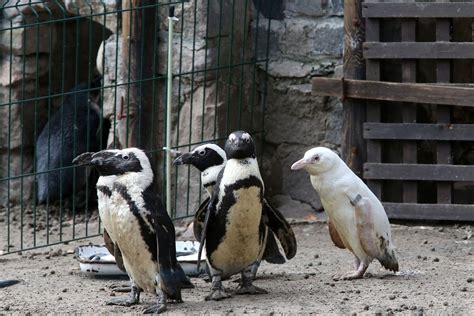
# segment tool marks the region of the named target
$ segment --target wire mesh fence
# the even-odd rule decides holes
[[[271,21],[258,12],[272,6],[271,2],[256,0],[136,1],[0,1],[0,228],[0,252],[4,254],[75,240],[100,234],[101,230],[97,209],[95,185],[98,175],[93,171],[72,166],[72,158],[83,152],[112,148],[139,147],[147,151],[154,167],[160,192],[165,188],[163,149],[166,131],[167,48],[172,47],[173,87],[171,102],[171,131],[172,149],[184,152],[206,142],[221,143],[235,129],[248,129],[258,140],[263,140],[269,46]],[[202,193],[198,172],[189,167],[172,170],[172,217],[180,218],[191,216],[200,202]],[[175,37],[168,46],[167,16],[171,5],[176,9]]]

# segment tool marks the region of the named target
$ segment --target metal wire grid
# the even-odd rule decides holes
[[[11,199],[13,181],[19,181],[20,197],[24,196],[29,180],[34,179],[39,175],[34,162],[30,170],[25,171],[25,158],[33,151],[33,161],[36,161],[35,152],[23,140],[26,136],[21,129],[22,142],[19,147],[20,173],[14,174],[11,164],[14,155],[18,150],[12,148],[13,110],[18,107],[21,128],[33,125],[33,142],[37,139],[40,128],[39,116],[41,111],[47,111],[47,119],[54,113],[54,104],[62,104],[67,96],[74,94],[65,87],[69,74],[67,64],[71,62],[70,51],[74,49],[74,77],[72,86],[77,86],[81,80],[92,81],[95,58],[92,51],[93,25],[92,17],[100,18],[103,27],[101,37],[105,40],[109,35],[107,17],[115,15],[118,22],[124,10],[118,6],[116,10],[109,10],[104,1],[100,1],[102,12],[95,11],[91,1],[87,2],[90,11],[87,15],[79,11],[84,8],[75,7],[75,14],[71,14],[60,1],[45,2],[41,1],[6,1],[1,8],[3,16],[0,36],[9,36],[11,44],[7,52],[3,52],[1,58],[8,58],[10,63],[8,96],[3,96],[0,102],[0,109],[9,109],[2,113],[8,116],[8,126],[0,127],[7,130],[7,145],[2,154],[6,153],[7,165],[2,165],[0,171],[0,186],[6,186],[7,202]],[[201,104],[193,104],[195,75],[202,74],[205,82],[210,74],[228,70],[227,82],[216,81],[216,85],[227,84],[226,120],[225,135],[218,135],[217,114],[214,118],[214,132],[212,138],[203,138],[204,118],[201,122],[201,140],[193,143],[190,126],[187,143],[180,142],[180,122],[181,110],[177,112],[176,141],[173,148],[177,150],[190,150],[196,145],[208,142],[222,142],[230,131],[229,120],[235,120],[239,128],[243,125],[261,140],[260,155],[263,149],[264,114],[260,115],[258,122],[254,122],[254,111],[265,112],[267,77],[259,73],[259,69],[267,70],[268,64],[270,18],[264,34],[259,34],[260,14],[254,14],[256,28],[252,29],[247,15],[251,0],[245,0],[244,25],[235,25],[234,7],[239,0],[220,0],[220,14],[217,41],[217,65],[208,66],[208,54],[209,10],[211,0],[195,2],[192,25],[188,25],[183,18],[179,21],[181,28],[193,28],[192,71],[183,71],[183,31],[179,35],[179,69],[174,70],[178,99],[173,101],[179,105],[183,103],[182,96],[184,76],[191,76],[191,111],[188,124],[192,124],[192,113],[199,111],[204,114],[205,99]],[[57,244],[99,235],[101,231],[96,209],[86,205],[84,210],[79,210],[73,198],[71,208],[67,208],[61,191],[58,206],[48,202],[45,206],[38,206],[32,201],[21,198],[16,206],[8,202],[0,212],[0,218],[4,218],[1,251],[5,254]],[[53,28],[60,28],[60,64],[52,60],[52,54],[48,54],[48,71],[46,77],[40,77],[39,70],[30,79],[25,72],[27,68],[26,58],[23,58],[20,97],[14,98],[12,86],[13,66],[13,34],[17,28],[23,32],[23,42],[35,41],[34,55],[36,68],[40,68],[40,58],[44,57],[40,51],[41,32],[48,31],[48,52],[53,52]],[[195,69],[197,11],[200,4],[207,6],[205,58],[204,69]],[[101,100],[105,89],[114,89],[115,104],[118,98],[117,89],[121,86],[129,87],[151,80],[153,84],[152,112],[164,113],[165,109],[159,102],[157,83],[167,77],[154,72],[152,77],[133,81],[129,78],[124,82],[101,87]],[[83,30],[84,23],[88,24],[86,28],[88,40],[87,65],[88,69],[85,78],[78,78],[82,65],[80,59],[80,34]],[[231,23],[230,39],[231,45],[230,62],[220,60],[222,24]],[[186,170],[187,184],[185,211],[175,212],[174,218],[182,218],[194,214],[189,192],[191,186],[197,186],[195,179],[191,179],[191,167]],[[245,96],[244,81],[248,74],[252,80],[248,108],[250,112],[250,122],[242,122],[243,101]],[[249,38],[244,37],[241,51],[233,52],[234,30],[244,27],[244,34],[254,32]],[[143,5],[129,10],[145,10],[151,7],[178,5],[183,13],[187,5],[182,1],[169,1]],[[239,90],[237,118],[231,116],[230,86],[237,86]],[[16,10],[26,23],[15,25],[13,19],[7,19],[7,10]],[[58,168],[49,168],[45,173],[73,169],[73,191],[75,184],[76,168],[62,165]],[[66,46],[70,22],[75,29],[75,43],[70,47]],[[163,141],[146,148],[149,154],[162,153]],[[223,1],[232,4],[231,18],[222,16]],[[178,199],[183,196],[175,185],[174,196],[174,209],[178,209]],[[156,70],[158,42],[153,43],[154,57],[152,67]],[[115,140],[117,121],[117,114],[114,107],[112,126]],[[152,115],[151,133],[156,133],[159,128]],[[59,92],[53,89],[53,82],[59,72]],[[33,95],[27,93],[27,83],[35,86]],[[86,180],[86,200],[89,200],[87,187],[95,185]],[[240,69],[241,76],[236,78],[231,70]],[[119,23],[115,24],[114,34],[119,34]],[[76,93],[91,92],[93,88],[73,92]],[[32,193],[36,192],[36,182],[32,181]],[[255,8],[260,7],[260,0],[254,1]],[[258,53],[262,48],[258,45],[264,45],[265,54]],[[26,56],[26,44],[20,55]],[[115,59],[119,58],[119,50],[115,49]],[[115,63],[115,74],[118,74],[118,63]],[[74,134],[73,149],[78,140]],[[24,12],[27,7],[30,11],[27,17]],[[177,171],[174,176],[177,183],[179,175]],[[162,185],[163,191],[166,184],[163,177]],[[217,109],[218,97],[216,92],[215,101]],[[140,134],[135,145],[140,145]],[[46,93],[40,90],[46,86]],[[148,115],[139,111],[138,115]],[[106,146],[101,140],[101,148]],[[29,120],[32,111],[33,121]],[[116,46],[119,40],[117,35]]]

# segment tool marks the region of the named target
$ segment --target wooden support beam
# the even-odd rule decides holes
[[[449,83],[451,80],[451,62],[448,60],[438,60],[436,70],[436,82]],[[451,151],[451,143],[443,141],[437,143],[437,164],[452,164]],[[451,27],[450,19],[436,19],[436,40],[449,42],[450,38],[450,25]],[[451,183],[444,183],[442,182],[437,184],[437,203],[450,204],[452,195],[452,187]],[[436,112],[437,116],[437,122],[448,124],[451,119],[451,107],[439,105]]]
[[[366,18],[470,18],[474,17],[474,5],[471,3],[426,3],[428,2],[420,3],[366,3],[363,4],[362,15]]]
[[[464,221],[472,221],[472,215],[474,211],[474,205],[454,204],[427,204],[405,203],[383,203],[383,205],[387,214],[390,219],[419,220],[441,220]]]
[[[401,37],[403,42],[416,42],[416,19],[403,19],[401,27],[402,35]],[[414,141],[405,141],[403,144],[403,162],[410,164],[417,164],[417,143]],[[416,60],[402,60],[402,82],[416,82]],[[416,181],[405,181],[403,184],[403,202],[412,202],[416,203],[418,194],[417,185]],[[412,123],[416,122],[416,104],[403,103],[402,108],[402,120],[406,123]]]
[[[382,143],[378,140],[367,140],[367,162],[382,162]],[[379,19],[365,19],[366,27],[366,41],[372,41],[376,42],[380,40],[380,23]],[[368,100],[366,105],[367,113],[367,122],[380,122],[381,118],[381,108],[380,101],[372,100]],[[366,80],[379,81],[381,77],[380,60],[373,59],[371,60],[366,60]],[[382,185],[381,181],[368,180],[367,184],[374,194],[380,199],[382,198]]]
[[[362,0],[344,0],[344,49],[343,64],[344,78],[365,80],[365,63],[362,52],[362,44],[365,39],[365,29],[361,11]],[[362,164],[366,159],[366,145],[362,135],[362,124],[366,121],[365,103],[358,100],[348,99],[343,100],[343,124],[342,131],[343,135],[342,144],[342,157],[356,174],[362,176]]]
[[[363,45],[363,50],[364,58],[373,59],[470,59],[474,58],[474,43],[470,42],[386,42],[382,43],[378,42],[365,42]]]
[[[368,139],[405,140],[433,140],[456,141],[474,141],[474,124],[438,124],[408,123],[364,123],[364,138]]]
[[[465,165],[431,164],[407,164],[385,163],[364,163],[364,178],[369,179],[396,180],[409,180],[432,181],[474,181],[474,165]]]
[[[344,97],[349,98],[388,101],[413,102],[431,104],[440,104],[460,106],[474,107],[474,88],[459,87],[452,85],[425,84],[415,83],[382,82],[365,80],[344,80],[344,89],[342,87],[342,79],[316,77],[312,79],[313,91],[314,95],[337,96],[342,97],[344,91]]]

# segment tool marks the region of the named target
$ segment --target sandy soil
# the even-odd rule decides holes
[[[352,258],[349,252],[335,248],[330,241],[325,224],[295,225],[299,249],[296,257],[283,265],[262,264],[255,284],[268,290],[269,294],[254,296],[236,296],[220,302],[205,302],[204,297],[210,289],[210,284],[200,279],[192,279],[197,288],[183,291],[184,303],[169,305],[169,313],[270,313],[274,312],[295,313],[305,312],[317,313],[372,314],[380,312],[389,314],[403,311],[417,314],[445,312],[456,314],[474,314],[474,242],[470,226],[443,226],[429,227],[392,225],[393,235],[397,245],[401,272],[395,275],[384,270],[375,261],[369,268],[369,277],[354,281],[333,281],[330,276],[352,268]],[[107,313],[128,312],[139,313],[146,306],[153,303],[155,298],[151,294],[142,295],[141,304],[131,307],[117,307],[104,305],[114,295],[108,286],[118,282],[126,284],[126,280],[99,279],[81,275],[78,271],[78,263],[71,252],[76,245],[89,242],[100,243],[100,238],[93,239],[0,257],[0,278],[15,278],[23,280],[19,284],[0,290],[0,312],[42,313],[53,312]],[[238,285],[231,281],[225,281],[224,286],[233,289]]]

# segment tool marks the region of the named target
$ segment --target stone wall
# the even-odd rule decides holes
[[[340,148],[342,121],[342,105],[337,99],[311,96],[310,76],[334,76],[341,72],[343,41],[343,0],[283,0],[279,1],[268,1],[267,5],[273,5],[272,10],[261,10],[264,17],[260,19],[258,25],[252,25],[262,30],[262,42],[266,41],[264,30],[268,22],[267,17],[275,18],[271,23],[269,62],[267,72],[262,68],[261,77],[268,76],[265,121],[266,133],[262,172],[266,185],[267,195],[273,196],[272,200],[275,205],[293,212],[299,209],[304,212],[321,208],[320,201],[311,185],[307,173],[290,171],[291,164],[302,156],[310,147],[325,146],[338,150]]]
[[[291,205],[308,210],[319,207],[319,202],[305,174],[291,173],[288,167],[310,147],[320,145],[339,148],[341,121],[341,105],[336,100],[311,96],[310,76],[315,75],[333,75],[341,63],[342,47],[342,0],[263,0],[243,1],[221,0],[195,0],[176,7],[176,16],[181,20],[175,24],[173,69],[175,74],[183,73],[173,80],[172,136],[173,146],[179,146],[215,138],[224,138],[239,125],[244,129],[260,130],[262,120],[266,131],[262,161],[267,191],[279,205]],[[103,112],[105,117],[116,123],[110,131],[109,142],[126,138],[126,119],[117,116],[122,110],[127,111],[126,96],[127,75],[124,71],[121,59],[122,51],[120,1],[101,1],[65,0],[61,7],[49,11],[41,4],[33,8],[47,19],[52,15],[85,16],[80,26],[86,29],[94,24],[92,47],[82,44],[88,50],[80,64],[96,68],[103,76]],[[9,34],[0,31],[0,44],[2,69],[13,60],[13,81],[2,70],[0,92],[3,104],[11,91],[12,101],[42,95],[57,91],[61,76],[48,70],[62,66],[61,51],[64,25],[54,23],[51,27],[40,32],[39,46],[30,47],[21,33],[14,34],[13,50],[9,49]],[[154,118],[153,136],[156,150],[163,145],[163,136],[166,87],[167,31],[168,6],[160,6],[159,11],[159,29],[156,40],[155,113],[147,113]],[[26,120],[35,120],[33,109],[21,113],[21,107],[13,103],[11,117],[13,134],[10,141],[11,175],[32,172],[34,136],[31,126],[21,125]],[[177,194],[176,213],[182,216],[188,207],[191,212],[197,207],[202,192],[197,183],[199,176],[195,170],[182,167],[177,169],[173,185]],[[5,11],[1,24],[23,25],[34,12],[30,9],[19,14],[18,10]],[[36,127],[38,131],[45,123],[48,103],[45,99],[28,105],[37,108]],[[0,131],[0,158],[4,167],[8,147],[6,129]],[[74,74],[74,63],[69,63],[72,68],[65,71],[84,80],[92,70],[82,66],[78,75]],[[66,37],[75,40],[77,24],[72,23]],[[160,179],[163,155],[158,150],[157,171]],[[26,201],[32,194],[31,179],[23,193]],[[255,58],[270,61],[258,63],[256,74],[252,62]],[[9,125],[5,120],[7,108],[2,107],[2,126]],[[68,79],[64,89],[69,90],[74,81]],[[81,32],[81,40],[86,41],[88,32]],[[22,166],[18,163],[21,150],[24,159]],[[0,190],[1,198],[5,195],[4,181]],[[24,75],[18,65],[27,64]],[[61,103],[55,98],[52,102],[53,108]],[[46,7],[53,9],[52,2],[45,1]],[[17,203],[21,196],[17,195],[10,200]],[[250,64],[225,68],[242,62]],[[268,33],[268,20],[271,16],[270,33]],[[265,118],[262,104],[266,101]],[[186,146],[179,149],[185,151],[191,149]],[[9,192],[21,192],[16,187]],[[0,170],[1,177],[5,176],[5,170]],[[92,20],[85,18],[94,13]],[[113,14],[99,15],[105,11]],[[295,199],[305,204],[295,204]],[[31,30],[18,28],[26,33]],[[255,79],[258,87],[252,86]],[[188,185],[188,174],[192,177]],[[40,84],[36,85],[38,76]]]
[[[48,119],[48,112],[52,114],[61,104],[62,97],[46,97],[69,91],[76,83],[85,82],[95,73],[95,63],[90,61],[94,59],[102,38],[110,35],[110,31],[103,28],[99,23],[82,18],[73,19],[80,15],[78,6],[69,1],[65,4],[57,1],[34,2],[23,0],[20,1],[0,1],[0,7],[6,6],[0,13],[0,167],[0,178],[14,177],[13,181],[0,181],[0,206],[5,206],[9,203],[14,205],[23,202],[27,204],[31,203],[34,197],[33,188],[34,176],[22,177],[20,176],[34,172],[34,151],[35,139]],[[65,18],[71,18],[66,21],[58,21]]]

